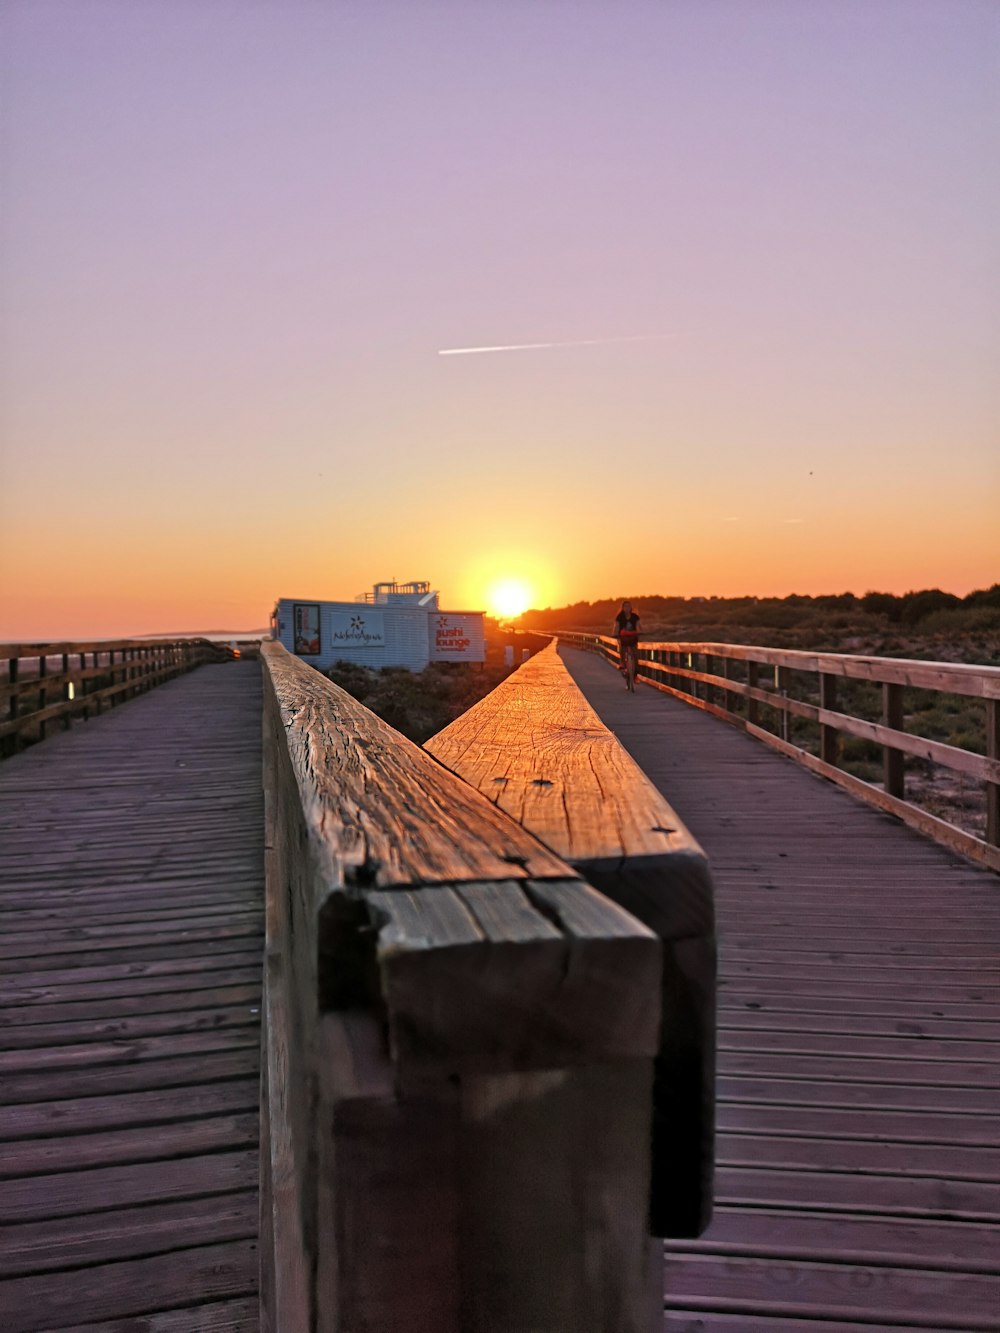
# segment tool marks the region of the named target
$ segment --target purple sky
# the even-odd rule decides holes
[[[490,578],[506,572],[528,576],[542,602],[648,591],[717,594],[943,586],[962,592],[1000,578],[1000,206],[1000,5],[990,0],[695,0],[675,3],[260,3],[7,0],[0,11],[3,103],[0,358],[0,638],[262,624],[275,596],[349,596],[380,578],[430,578],[451,604],[482,604]],[[629,338],[653,339],[442,359],[442,347]]]

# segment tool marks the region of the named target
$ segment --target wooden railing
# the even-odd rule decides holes
[[[1000,871],[1000,667],[807,652],[728,644],[685,642],[642,642],[639,651],[639,678],[683,701],[733,723],[774,748],[971,859]],[[932,813],[907,798],[907,758],[943,768],[982,785],[985,807],[982,837]],[[914,692],[976,700],[982,709],[983,752],[921,736],[906,728],[918,696]],[[843,769],[845,737],[867,742],[881,757],[880,785]],[[617,641],[604,635],[558,632],[558,639],[597,651],[617,663]],[[879,719],[857,715],[871,710],[874,695]]]
[[[656,1071],[650,1224],[654,1236],[696,1237],[711,1219],[714,1152],[716,946],[712,881],[704,853],[672,809],[594,712],[551,644],[425,745],[426,749],[538,837],[597,888],[653,930],[663,943],[662,1018]]]
[[[129,640],[33,644],[0,644],[0,753],[11,753],[24,745],[45,738],[48,723],[57,722],[68,728],[74,718],[86,718],[118,703],[208,661],[221,660],[229,654],[206,639],[177,640]]]
[[[288,1333],[405,1329],[410,1333],[506,1333],[512,1330],[572,1329],[576,1333],[652,1333],[662,1321],[661,1246],[649,1233],[654,1057],[665,1067],[660,1014],[702,1025],[714,979],[707,943],[689,967],[680,930],[674,947],[590,885],[580,873],[502,809],[282,647],[263,645],[267,888],[267,941],[262,1066],[261,1275],[263,1328]],[[633,784],[639,819],[660,824],[644,841],[657,866],[635,865],[627,890],[636,901],[661,895],[663,856],[673,839],[691,889],[687,935],[711,938],[699,853],[665,808]],[[679,1034],[674,1081],[694,1074],[696,1103],[705,1096],[704,1042]],[[593,790],[561,791],[555,767],[528,782],[584,809]],[[694,1127],[701,1182],[710,1130],[699,1116]],[[606,890],[616,869],[595,855],[592,868]],[[629,851],[617,842],[617,868],[624,871]]]

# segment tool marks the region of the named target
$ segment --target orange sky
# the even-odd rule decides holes
[[[486,0],[457,16],[449,7],[76,4],[4,7],[0,16],[5,102],[5,217],[0,256],[0,639],[19,641],[264,627],[276,597],[349,598],[381,579],[429,579],[451,609],[483,607],[498,578],[523,578],[539,606],[630,594],[769,595],[941,587],[962,594],[1000,579],[1000,262],[994,221],[1000,214],[1000,94],[990,53],[1000,45],[1000,7],[899,0],[864,6],[785,6],[636,4],[626,25],[614,6],[580,9],[567,27],[562,6],[515,7]],[[444,358],[440,349],[540,342],[572,345]]]

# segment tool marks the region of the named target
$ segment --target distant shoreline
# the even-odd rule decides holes
[[[105,643],[196,639],[221,640],[251,640],[269,638],[271,633],[269,627],[246,630],[219,630],[121,634],[110,636],[61,635],[8,637],[1,639],[5,644],[35,644]]]

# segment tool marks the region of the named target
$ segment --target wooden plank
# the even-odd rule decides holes
[[[459,1095],[457,1085],[446,1081],[420,1097],[401,1100],[395,1096],[392,1074],[375,1021],[368,1014],[324,1014],[319,1026],[320,1122],[318,1136],[318,1212],[320,1233],[327,1241],[318,1252],[316,1311],[318,1333],[375,1333],[379,1329],[406,1328],[408,1333],[460,1333],[461,1305],[459,1155]]]
[[[840,1172],[730,1166],[718,1166],[716,1174],[716,1201],[741,1206],[766,1206],[778,1208],[805,1208],[845,1212],[855,1215],[875,1214],[993,1224],[1000,1208],[1000,1185],[990,1182],[869,1174],[856,1177]]]
[[[851,1138],[860,1138],[887,1143],[891,1151],[909,1143],[944,1145],[964,1144],[1000,1148],[1000,1119],[988,1113],[934,1113],[925,1109],[882,1109],[831,1107],[810,1107],[736,1102],[725,1100],[717,1107],[717,1130],[724,1135],[731,1131],[757,1134],[794,1135],[832,1140]],[[995,1170],[1000,1170],[1000,1163],[992,1158]]]
[[[220,1082],[208,1082],[206,1076],[204,1084],[189,1083],[170,1089],[156,1089],[13,1104],[0,1106],[0,1140],[24,1137],[38,1138],[134,1125],[149,1125],[181,1119],[258,1109],[259,1081],[255,1078],[233,1078]]]
[[[185,1248],[257,1237],[257,1198],[254,1189],[242,1192],[94,1212],[83,1219],[78,1215],[10,1225],[4,1228],[4,1270],[8,1277],[65,1269],[74,1269],[176,1249],[182,1236]]]
[[[238,1004],[249,1007],[250,1013],[259,1012],[260,992],[259,969],[245,969],[247,984],[201,988],[183,992],[152,990],[148,983],[132,991],[126,983],[111,983],[127,992],[105,998],[91,995],[62,996],[58,987],[22,993],[17,1004],[4,1004],[0,1010],[0,1028],[60,1022],[72,1017],[79,1019],[84,1009],[88,1020],[134,1014],[139,1007],[144,1014],[233,1007]],[[241,979],[237,970],[234,980]],[[44,1003],[51,996],[54,1002]]]
[[[655,1101],[652,1221],[655,1234],[690,1235],[702,1230],[709,1216],[713,1087],[715,953],[712,884],[704,854],[676,814],[602,722],[572,680],[553,643],[503,682],[498,688],[425,744],[427,750],[559,853],[595,887],[651,929],[664,943],[660,1046]]]
[[[172,984],[172,978],[190,978],[181,985],[200,983],[206,974],[217,976],[221,965],[228,971],[231,962],[232,969],[259,968],[259,951],[247,945],[244,953],[227,952],[220,955],[177,956],[160,961],[139,963],[128,961],[90,967],[67,969],[63,966],[31,971],[24,971],[0,980],[0,996],[6,1004],[15,1001],[17,997],[33,990],[51,987],[72,997],[71,991],[92,985],[113,987],[120,983],[141,985],[144,981],[158,988]],[[108,990],[94,993],[107,994],[129,993],[126,991]]]
[[[89,1042],[104,1046],[110,1039],[120,1042],[162,1035],[218,1031],[234,1027],[252,1027],[255,1034],[259,1029],[259,1007],[244,1003],[236,1006],[174,1012],[155,1012],[105,1018],[85,1018],[75,1021],[28,1024],[0,1027],[0,1065],[6,1052],[38,1051],[44,1048],[64,1049],[72,1045]]]
[[[610,862],[622,868],[623,858],[649,858],[661,864],[666,855],[678,875],[660,911],[672,913],[667,925],[674,935],[703,934],[713,923],[711,891],[701,850],[671,809],[576,688],[552,644],[424,745],[427,750],[574,865]]]
[[[462,1218],[468,1239],[462,1257],[466,1283],[461,1328],[503,1333],[515,1329],[572,1329],[576,1333],[646,1333],[659,1325],[658,1283],[662,1267],[661,1244],[648,1238],[646,1229],[652,1096],[649,1062],[632,1061],[534,1073],[475,1076],[462,1080]],[[575,1139],[575,1150],[567,1151],[566,1139]]]
[[[720,1030],[753,1032],[772,1031],[786,1033],[816,1033],[824,1035],[874,1036],[885,1039],[911,1038],[922,1039],[950,1038],[965,1041],[1000,1041],[1000,1022],[983,1019],[976,1021],[949,1021],[918,1014],[908,1018],[874,1016],[869,1013],[838,1015],[832,1013],[792,1012],[742,1006],[720,1010]]]
[[[305,1164],[310,1160],[303,1145],[295,1143],[295,1134],[302,1136],[300,1101],[311,1092],[311,1083],[304,1087],[290,1025],[288,991],[276,942],[269,928],[265,978],[265,1020],[262,1025],[261,1082],[260,1199],[259,1229],[261,1245],[259,1261],[261,1326],[265,1333],[307,1333],[311,1320],[310,1275],[307,1271],[306,1229],[312,1220],[303,1208]]]
[[[997,1266],[996,1227],[963,1222],[944,1224],[939,1220],[902,1219],[894,1216],[857,1216],[801,1210],[793,1211],[723,1207],[716,1210],[710,1236],[693,1243],[668,1242],[669,1256],[687,1251],[700,1254],[754,1256],[784,1260],[810,1260],[830,1262],[869,1263],[905,1268],[916,1267],[945,1271],[995,1273]]]
[[[969,1181],[1000,1182],[1000,1155],[990,1146],[945,1143],[869,1141],[846,1137],[791,1136],[759,1132],[752,1134],[731,1131],[719,1137],[718,1160],[723,1165],[801,1171],[843,1171],[859,1176],[869,1174],[938,1178],[954,1182]]]
[[[7,1076],[17,1071],[63,1070],[93,1068],[99,1064],[116,1065],[133,1065],[140,1061],[155,1063],[167,1057],[213,1051],[223,1052],[245,1047],[257,1048],[258,1019],[248,1015],[248,1022],[220,1030],[214,1027],[207,1027],[191,1033],[176,1033],[33,1048],[0,1051],[0,1070],[6,1083]]]
[[[56,1283],[48,1274],[0,1280],[0,1304],[20,1333],[52,1329],[78,1318],[82,1307],[97,1319],[134,1318],[144,1313],[189,1303],[192,1290],[200,1291],[210,1300],[252,1294],[256,1291],[256,1248],[248,1239],[173,1251],[168,1254],[104,1264],[76,1271],[73,1283]]]
[[[758,1260],[727,1257],[723,1262],[712,1256],[674,1256],[667,1268],[666,1297],[668,1304],[745,1313],[750,1306],[762,1318],[789,1316],[857,1320],[884,1327],[894,1325],[901,1317],[916,1326],[938,1330],[949,1328],[956,1313],[961,1311],[958,1327],[996,1332],[996,1277],[917,1269],[894,1270],[864,1264],[762,1263]]]
[[[140,1126],[53,1137],[16,1139],[5,1143],[0,1161],[0,1179],[21,1179],[57,1171],[85,1170],[95,1167],[147,1162],[162,1170],[164,1162],[177,1157],[245,1147],[258,1148],[258,1113],[256,1109],[242,1115],[221,1115],[172,1121],[165,1124]]]
[[[976,1115],[992,1112],[995,1106],[995,1089],[987,1080],[982,1087],[972,1088],[958,1084],[932,1084],[856,1082],[834,1077],[796,1080],[786,1077],[731,1076],[722,1072],[719,1081],[720,1100],[726,1100],[790,1106],[870,1107],[938,1111],[966,1111]]]
[[[0,1195],[0,1222],[18,1222],[88,1213],[97,1198],[105,1208],[125,1207],[156,1201],[215,1194],[225,1194],[256,1187],[259,1155],[255,1149],[242,1150],[179,1158],[167,1163],[147,1163],[64,1172],[7,1181]]]
[[[189,1306],[163,1311],[146,1312],[142,1316],[142,1333],[192,1333],[193,1328],[199,1333],[254,1333],[258,1325],[258,1299],[254,1297]],[[130,1317],[123,1320],[111,1320],[72,1326],[61,1333],[137,1333],[135,1319]]]
[[[80,1097],[96,1097],[194,1085],[200,1083],[223,1082],[259,1072],[259,1056],[256,1042],[239,1033],[243,1046],[231,1042],[231,1029],[221,1049],[206,1050],[201,1042],[194,1054],[149,1060],[72,1068],[59,1067],[30,1072],[6,1073],[0,1083],[0,1105]]]
[[[756,1029],[720,1028],[719,1051],[791,1052],[809,1055],[829,1053],[834,1056],[851,1056],[858,1059],[911,1060],[970,1063],[978,1063],[996,1068],[1000,1054],[1000,1043],[983,1040],[950,1040],[900,1035],[885,1038],[863,1034],[851,1034],[804,1031],[787,1032]]]
[[[460,781],[310,666],[269,642],[261,654],[278,711],[312,846],[324,866],[331,888],[350,886],[384,888],[407,885],[523,878],[566,878],[566,865],[536,840],[493,811]]]
[[[367,894],[367,903],[379,927],[377,950],[397,1078],[403,1086],[440,1074],[557,1068],[605,1060],[653,1057],[658,1047],[658,1015],[648,1008],[648,997],[659,989],[660,949],[655,937],[587,885],[572,881],[511,881],[449,889]]]
[[[663,1327],[664,1333],[762,1333],[761,1314],[736,1314],[680,1307],[669,1307],[665,1312]],[[766,1333],[822,1333],[822,1321],[784,1317],[769,1312],[766,1317]],[[872,1333],[873,1325],[869,1322],[857,1322],[838,1318],[826,1326],[838,1333]],[[891,1327],[894,1333],[924,1333],[927,1326],[894,1321]],[[950,1323],[946,1325],[934,1324],[935,1333],[969,1333],[969,1325]]]

